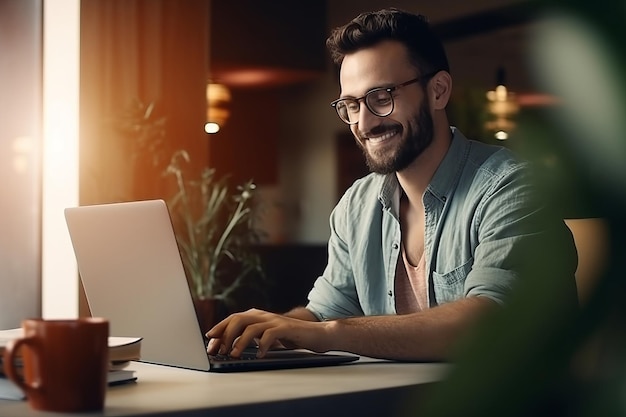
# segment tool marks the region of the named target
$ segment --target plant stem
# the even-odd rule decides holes
[[[222,234],[214,250],[212,255],[212,259],[210,265],[210,277],[214,277],[216,272],[217,264],[220,253],[221,254],[223,246],[224,246],[232,230],[239,222],[242,217],[247,213],[248,209],[242,210],[243,205],[245,204],[245,200],[241,200],[238,204],[236,209],[234,213]],[[213,290],[213,284],[209,289],[211,294]]]

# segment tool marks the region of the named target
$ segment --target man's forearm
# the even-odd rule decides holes
[[[297,307],[284,314],[284,316],[297,319],[309,321],[318,321],[318,320],[314,314],[304,307]]]
[[[366,356],[402,360],[448,360],[452,348],[479,316],[496,306],[495,301],[482,297],[472,297],[413,314],[381,316],[359,317],[336,320],[328,323],[331,327],[329,345],[329,350],[339,350],[351,352]]]

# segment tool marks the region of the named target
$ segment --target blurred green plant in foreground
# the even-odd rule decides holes
[[[608,222],[610,251],[605,269],[598,272],[598,281],[588,300],[572,315],[562,314],[557,271],[551,271],[548,259],[545,274],[525,277],[507,307],[483,320],[460,346],[451,373],[444,381],[430,388],[427,395],[421,395],[407,402],[398,414],[424,417],[547,416],[626,416],[626,281],[622,262],[626,257],[626,51],[626,3],[622,1],[557,1],[527,2],[537,6],[537,24],[528,53],[533,75],[546,91],[560,98],[560,104],[546,111],[540,123],[536,118],[520,120],[516,139],[526,142],[538,154],[547,149],[568,163],[564,166],[568,171],[559,178],[548,178],[549,170],[544,171],[545,198],[562,205],[560,188],[568,188],[584,203],[586,210]]]

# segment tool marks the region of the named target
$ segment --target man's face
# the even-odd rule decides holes
[[[379,117],[371,113],[362,102],[359,117],[359,122],[351,127],[357,143],[363,152],[369,169],[373,172],[384,174],[401,171],[409,166],[432,142],[433,134],[433,121],[425,92],[419,83],[412,83],[393,92],[394,108],[389,116]],[[410,63],[406,49],[400,42],[386,41],[346,56],[342,62],[340,78],[342,90],[341,97],[361,97],[374,88],[394,86],[420,76],[414,66]]]

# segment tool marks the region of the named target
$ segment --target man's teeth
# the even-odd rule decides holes
[[[386,133],[381,136],[373,137],[369,137],[368,140],[372,142],[381,142],[386,140],[394,136],[395,134],[395,132],[390,132]]]

